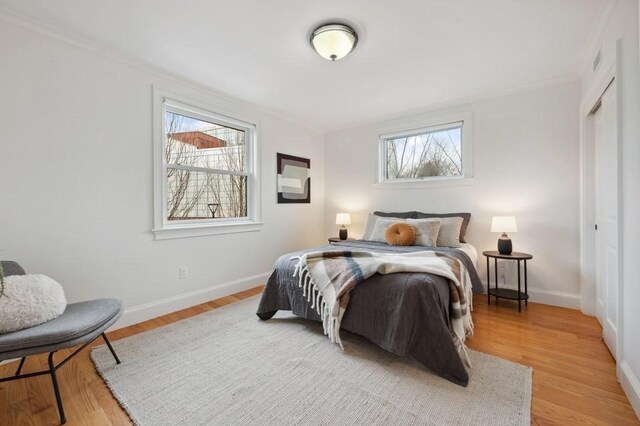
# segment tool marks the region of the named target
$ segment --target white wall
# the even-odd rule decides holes
[[[640,416],[640,329],[640,313],[637,308],[637,302],[640,298],[640,282],[638,278],[637,265],[640,258],[640,223],[637,218],[640,207],[640,75],[638,12],[638,2],[634,0],[619,0],[589,59],[594,58],[598,49],[602,48],[602,62],[605,63],[615,56],[615,40],[622,39],[621,66],[617,84],[622,86],[621,112],[622,116],[622,222],[623,230],[622,247],[623,320],[622,335],[623,347],[622,356],[618,355],[619,376],[622,384],[638,415]],[[593,72],[589,61],[585,66],[582,75],[582,95],[585,96],[593,84],[597,82],[599,75]]]
[[[378,129],[391,124],[397,124],[398,120],[337,132],[326,136],[326,213],[325,217],[328,234],[336,234],[335,213],[339,211],[352,212],[351,234],[358,236],[362,235],[367,213],[375,210],[392,211],[415,210],[429,212],[467,211],[472,213],[467,239],[480,251],[496,249],[498,235],[490,233],[491,215],[516,215],[519,231],[511,235],[515,250],[532,253],[534,257],[529,264],[530,292],[533,300],[578,308],[579,304],[579,128],[578,124],[579,84],[577,80],[480,101],[442,111],[405,118],[406,122],[425,119],[457,111],[472,112],[472,133],[474,178],[468,185],[417,189],[378,189],[373,183],[376,176]],[[481,278],[485,279],[484,257],[480,256]]]
[[[0,20],[0,195],[0,258],[19,261],[30,272],[50,275],[64,285],[69,302],[101,297],[121,297],[128,308],[199,291],[156,310],[154,314],[206,300],[262,282],[278,256],[289,251],[322,243],[324,236],[324,151],[322,135],[241,103],[171,79],[102,54],[49,37],[22,26]],[[208,96],[211,103],[230,109],[250,111],[258,118],[261,134],[262,203],[264,226],[262,231],[173,240],[155,241],[151,231],[153,224],[152,137],[152,84],[187,95]],[[276,151],[311,158],[312,204],[280,205],[276,204]],[[178,266],[188,267],[189,279],[179,281]],[[136,319],[143,319],[150,311],[136,311]]]

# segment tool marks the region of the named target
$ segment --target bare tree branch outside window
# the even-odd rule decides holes
[[[167,166],[167,219],[171,221],[177,220],[214,219],[212,210],[217,218],[247,217],[247,185],[245,131],[207,122],[167,111],[165,115],[165,136],[164,153]],[[186,169],[181,166],[198,170]]]
[[[462,176],[463,172],[462,153],[462,126],[455,127],[385,140],[386,150],[386,180],[409,179],[421,179],[430,177],[451,176]]]

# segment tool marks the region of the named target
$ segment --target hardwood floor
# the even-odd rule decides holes
[[[499,306],[488,306],[484,296],[478,296],[474,301],[475,336],[468,340],[469,347],[533,367],[532,423],[537,425],[604,424],[620,425],[640,423],[616,379],[614,362],[602,341],[600,327],[594,318],[585,316],[577,311],[531,303],[520,315],[513,303],[501,301]],[[127,425],[131,423],[96,372],[89,357],[89,350],[85,350],[59,371],[59,380],[69,425]],[[0,425],[57,425],[58,419],[50,378],[42,376],[25,380],[0,384]],[[114,340],[152,329],[255,295],[261,291],[259,287],[109,333],[110,339]],[[38,356],[27,359],[24,371],[34,371],[46,367],[46,356]],[[14,373],[18,363],[0,365],[0,378]]]
[[[493,298],[491,306],[487,305],[486,294],[475,297],[473,315],[475,326],[475,336],[467,341],[470,348],[533,367],[532,424],[540,425],[555,424],[578,424],[582,425],[601,424],[623,425],[640,423],[616,378],[614,360],[603,342],[601,329],[596,319],[582,314],[576,310],[531,303],[519,315],[515,302],[501,301],[496,305]]]

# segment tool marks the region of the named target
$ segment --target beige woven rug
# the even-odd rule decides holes
[[[531,368],[471,350],[472,368],[469,387],[463,388],[436,376],[415,362],[389,353],[353,334],[343,332],[344,352],[325,337],[320,323],[297,318],[288,313],[279,313],[271,320],[262,323],[254,314],[258,301],[258,296],[147,332],[113,342],[123,364],[116,366],[104,345],[91,352],[94,363],[114,395],[135,423],[141,425],[338,425],[361,424],[402,425],[417,424],[454,425],[528,425],[530,421],[531,387]]]

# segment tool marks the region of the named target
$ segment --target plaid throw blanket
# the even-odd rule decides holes
[[[429,251],[410,253],[382,253],[359,251],[319,251],[292,258],[299,259],[294,272],[294,277],[299,277],[299,284],[312,308],[316,309],[322,319],[324,331],[333,343],[337,343],[342,347],[339,331],[342,318],[348,305],[351,290],[359,283],[376,273],[385,274],[401,272],[423,272],[442,276],[448,280],[450,292],[450,330],[463,362],[470,367],[470,362],[464,340],[473,334],[473,324],[470,313],[471,291],[471,282],[467,271],[462,262],[446,254]]]

